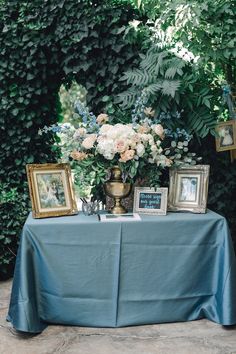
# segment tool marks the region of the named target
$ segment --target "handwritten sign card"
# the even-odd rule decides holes
[[[143,187],[136,187],[134,191],[134,212],[139,213],[147,214],[166,215],[167,203],[167,199],[168,189],[166,188],[160,188],[154,189]]]

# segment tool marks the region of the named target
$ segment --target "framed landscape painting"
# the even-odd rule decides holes
[[[195,213],[205,213],[206,211],[207,200],[208,192],[209,170],[209,165],[198,165],[194,166],[188,166],[170,169],[170,181],[169,194],[168,211],[189,211]]]
[[[218,124],[216,128],[217,135],[216,140],[216,149],[218,152],[221,151],[233,150],[236,149],[236,120],[232,120],[224,122]]]
[[[69,164],[28,164],[26,167],[32,207],[32,214],[34,218],[40,218],[57,216],[68,215],[72,215],[77,213],[77,208],[72,183],[71,172]]]

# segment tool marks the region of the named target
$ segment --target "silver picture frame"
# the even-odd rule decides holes
[[[133,212],[136,213],[142,214],[157,215],[166,215],[167,211],[168,192],[168,188],[163,188],[165,187],[160,188],[140,187],[135,187],[134,190],[134,195]],[[151,201],[146,200],[146,203],[142,202],[142,197],[144,202],[145,195],[149,195],[151,199]]]
[[[168,211],[188,211],[194,213],[206,213],[208,193],[209,173],[210,169],[210,165],[198,165],[194,166],[181,166],[177,168],[173,168],[169,170],[170,182],[169,190],[168,207]]]

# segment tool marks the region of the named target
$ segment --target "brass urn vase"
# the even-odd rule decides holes
[[[110,212],[113,214],[123,214],[127,213],[127,212],[126,208],[122,205],[121,204],[121,199],[124,198],[128,197],[131,191],[131,184],[129,183],[123,183],[122,178],[122,173],[119,167],[120,166],[114,166],[111,170],[111,174],[110,179],[106,182],[104,184],[104,190],[106,194],[107,195],[112,198],[114,198],[114,205],[111,209]]]

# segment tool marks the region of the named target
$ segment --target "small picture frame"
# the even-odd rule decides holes
[[[61,164],[28,164],[26,167],[29,188],[32,207],[32,214],[34,218],[42,218],[78,214],[72,183],[70,164],[63,163]]]
[[[176,168],[170,169],[170,181],[169,192],[168,211],[187,211],[195,213],[205,213],[207,204],[208,190],[209,175],[210,165],[197,165],[195,166],[183,166]]]
[[[216,134],[217,132],[216,141],[216,151],[218,152],[223,151],[232,150],[236,149],[236,120],[231,120],[229,121],[223,122],[218,124],[216,128]]]
[[[133,212],[135,213],[155,215],[166,215],[167,209],[168,188],[161,188],[139,187],[135,187],[134,190],[134,201]]]

